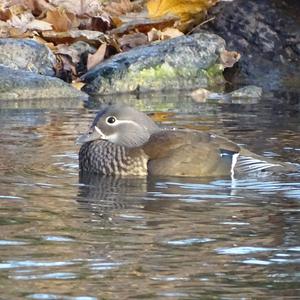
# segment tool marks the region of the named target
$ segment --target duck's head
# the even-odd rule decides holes
[[[108,105],[98,112],[88,132],[78,138],[77,143],[81,144],[92,141],[99,140],[106,140],[119,145],[129,147],[137,147],[142,145],[147,142],[151,134],[160,130],[160,128],[156,125],[152,119],[145,114],[134,109],[134,108],[125,105],[117,104],[112,105]]]

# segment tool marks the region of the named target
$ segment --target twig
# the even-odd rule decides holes
[[[204,21],[196,26],[187,33],[187,35],[191,34],[193,31],[205,24],[214,20],[215,18],[216,17],[211,17],[211,18]]]

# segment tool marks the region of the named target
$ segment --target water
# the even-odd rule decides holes
[[[91,177],[79,180],[77,156],[78,147],[73,143],[77,136],[86,130],[97,108],[97,102],[85,109],[76,102],[60,100],[37,102],[2,103],[0,111],[1,128],[0,140],[0,299],[56,299],[79,300],[112,299],[300,299],[300,174],[272,178],[245,178],[234,181],[215,178],[208,179],[154,178],[124,179]],[[299,95],[282,95],[258,103],[218,104],[207,103],[197,104],[185,96],[155,96],[137,100],[127,98],[128,102],[146,111],[171,112],[157,115],[164,125],[187,127],[214,131],[247,146],[258,153],[286,161],[300,162],[300,118]]]

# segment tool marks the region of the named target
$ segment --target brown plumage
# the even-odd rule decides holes
[[[80,137],[78,141],[83,144],[79,153],[80,171],[108,175],[137,176],[153,175],[158,176],[186,176],[190,177],[217,176],[233,176],[237,174],[276,172],[292,172],[297,169],[291,164],[274,161],[255,154],[241,147],[229,140],[206,132],[184,129],[169,130],[160,128],[146,115],[130,107],[122,105],[110,105],[98,113],[88,133]]]

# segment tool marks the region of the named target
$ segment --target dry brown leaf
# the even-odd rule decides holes
[[[148,44],[148,36],[143,33],[137,32],[139,33],[134,33],[126,35],[123,35],[119,40],[120,46],[123,51],[127,51],[128,50],[136,47],[142,45]]]
[[[98,47],[100,45],[100,41],[106,41],[106,36],[101,32],[86,30],[72,29],[70,30],[65,32],[61,32],[47,31],[41,33],[43,38],[48,42],[52,42],[55,44],[68,44],[73,43],[77,41],[85,41],[92,45],[94,45]]]
[[[165,40],[173,38],[184,35],[181,31],[176,28],[170,27],[166,28],[163,31],[157,30],[154,28],[153,28],[147,33],[148,37],[148,41],[150,42],[158,40]]]
[[[123,25],[117,28],[112,30],[111,33],[118,34],[124,34],[134,32],[141,32],[146,34],[153,28],[157,28],[155,29],[161,30],[167,27],[171,27],[178,21],[178,17],[174,16],[167,16],[153,20],[145,17],[145,18],[141,17],[139,18],[138,19],[136,15],[131,15],[130,17],[122,18],[120,19],[123,21]]]
[[[0,38],[8,38],[10,35],[10,27],[7,23],[0,20]]]
[[[72,24],[76,21],[76,17],[74,14],[66,12],[66,10],[62,8],[57,8],[57,9],[49,11],[47,11],[46,18],[42,20],[51,24],[52,24],[54,31],[61,32],[69,31],[72,27],[76,27]]]
[[[114,28],[115,28],[113,21],[107,13],[103,13],[102,15],[96,16],[91,17],[83,19],[82,17],[80,20],[80,29],[84,29],[98,31],[105,32]]]
[[[53,51],[56,51],[57,49],[57,48],[53,43],[49,42],[48,42],[45,40],[40,36],[34,35],[33,38],[33,40],[37,41],[37,42],[46,46]]]
[[[147,7],[150,18],[154,18],[161,17],[168,14],[171,14],[179,16],[182,22],[186,22],[194,18],[194,16],[206,10],[210,7],[216,4],[220,0],[188,0],[190,1],[182,0],[149,0],[147,3]]]
[[[169,28],[165,28],[162,32],[161,36],[161,40],[164,40],[173,38],[178,37],[183,35],[185,34],[176,28],[168,27]]]
[[[229,51],[225,50],[220,53],[220,62],[224,67],[225,68],[229,68],[233,66],[238,60],[239,62],[240,57],[241,57],[240,53],[239,53],[235,51]]]
[[[27,7],[31,10],[34,15],[39,15],[47,11],[48,10],[52,10],[56,8],[47,1],[48,0],[22,0],[26,2],[27,2]]]
[[[10,19],[11,17],[11,13],[9,9],[0,9],[0,21],[6,21]]]
[[[22,32],[26,32],[28,29],[28,24],[32,22],[34,20],[34,16],[29,12],[25,12],[19,15],[12,15],[11,19],[7,21],[8,24],[15,28],[19,29],[21,33]]]
[[[27,24],[27,28],[30,30],[43,31],[52,30],[52,25],[50,23],[40,20],[34,19],[34,20]]]
[[[20,15],[26,12],[27,12],[27,10],[24,6],[20,5],[13,5],[9,7],[8,6],[9,12],[10,10],[11,15]]]
[[[76,67],[72,62],[70,57],[60,54],[56,54],[57,62],[55,67],[56,75],[60,78],[68,82],[71,82],[75,77],[76,79],[77,75]]]
[[[89,70],[94,67],[98,64],[104,60],[105,55],[107,47],[107,44],[105,43],[103,43],[94,54],[90,54],[88,55],[87,64],[87,70]]]
[[[98,16],[92,17],[91,28],[91,30],[93,30],[105,32],[114,28],[113,22],[111,18],[107,13],[104,13],[100,16]]]
[[[61,7],[70,12],[78,16],[82,16],[86,15],[91,16],[95,16],[102,12],[102,5],[101,5],[99,0],[50,0],[49,2],[54,5],[58,7]]]
[[[47,10],[54,9],[54,6],[53,6],[46,1],[48,0],[4,0],[4,3],[2,4],[4,8],[9,8],[13,6],[21,6],[26,9],[28,9],[36,15],[38,15],[42,12]],[[1,3],[0,5],[1,7]]]
[[[147,33],[148,39],[148,41],[151,42],[155,41],[160,40],[161,31],[154,28],[153,28]]]
[[[32,35],[34,34],[30,31],[27,31],[25,32],[19,28],[10,27],[9,30],[9,37],[12,38],[26,38],[34,36]]]
[[[122,20],[118,17],[116,17],[112,16],[112,21],[115,26],[115,27],[119,27],[123,24]]]
[[[57,50],[54,52],[57,54],[67,55],[71,58],[72,62],[72,63],[76,64],[79,63],[80,59],[80,56],[78,52],[74,48],[70,48],[68,45],[64,44],[61,44],[57,45]]]
[[[121,0],[117,2],[111,2],[107,4],[104,8],[104,10],[110,14],[111,16],[116,17],[132,12],[138,12],[142,10],[142,5],[141,7],[140,3],[131,2],[130,0]]]

